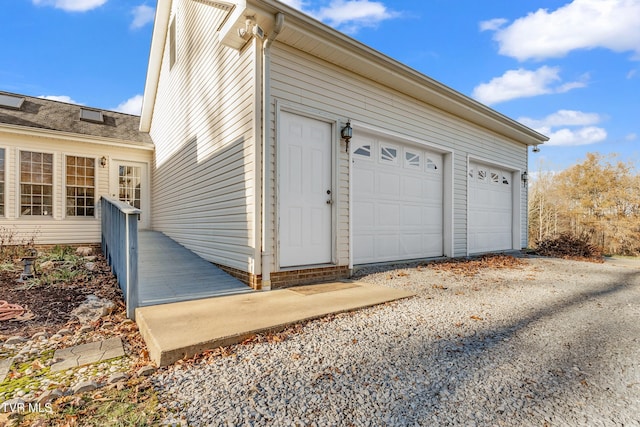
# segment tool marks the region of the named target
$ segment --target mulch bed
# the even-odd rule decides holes
[[[116,312],[124,309],[122,294],[110,269],[102,255],[97,255],[92,272],[84,269],[81,275],[69,282],[46,285],[27,286],[23,283],[18,282],[21,272],[0,271],[0,298],[10,304],[18,304],[27,311],[23,317],[29,320],[10,320],[0,321],[0,339],[16,335],[25,336],[32,336],[35,332],[44,331],[51,334],[64,327],[78,322],[70,313],[84,301],[88,295],[93,295],[113,301],[116,305]]]

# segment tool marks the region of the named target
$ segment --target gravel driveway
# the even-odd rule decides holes
[[[159,372],[155,379],[162,405],[176,414],[167,421],[195,425],[273,425],[358,426],[451,425],[484,426],[640,426],[640,264],[600,264],[531,257],[515,268],[482,268],[475,274],[422,267],[362,272],[358,280],[416,291],[417,297],[377,307],[310,322],[283,341],[277,339],[232,347],[228,356],[218,356],[196,363],[173,367]]]

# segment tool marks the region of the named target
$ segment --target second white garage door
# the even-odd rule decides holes
[[[443,252],[443,185],[442,154],[373,136],[357,135],[352,139],[353,179],[353,262],[357,264],[441,256]]]
[[[468,174],[469,182],[469,216],[468,220],[469,228],[469,253],[476,253],[509,250],[513,248],[513,190],[512,173],[507,171],[502,168],[476,162],[470,162]]]

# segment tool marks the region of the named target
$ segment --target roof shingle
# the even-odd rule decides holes
[[[140,117],[123,113],[103,110],[104,123],[97,123],[80,120],[80,110],[83,106],[0,91],[0,94],[12,96],[23,96],[25,100],[21,108],[17,110],[0,106],[0,125],[5,124],[20,126],[29,128],[63,132],[114,139],[131,143],[135,145],[152,144],[152,140],[148,134],[139,130]]]

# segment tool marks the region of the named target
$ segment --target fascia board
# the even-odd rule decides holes
[[[27,128],[16,125],[1,124],[0,127],[0,133],[7,133],[24,136],[38,137],[52,139],[60,139],[75,142],[92,144],[107,145],[116,147],[134,149],[148,151],[154,151],[155,148],[153,144],[143,143],[137,143],[120,139],[95,136],[88,136],[67,132],[49,130],[45,129]]]
[[[158,0],[151,43],[142,107],[140,125],[141,132],[149,132],[150,130],[153,113],[158,87],[164,49],[168,32],[168,27],[172,4],[172,0]]]

